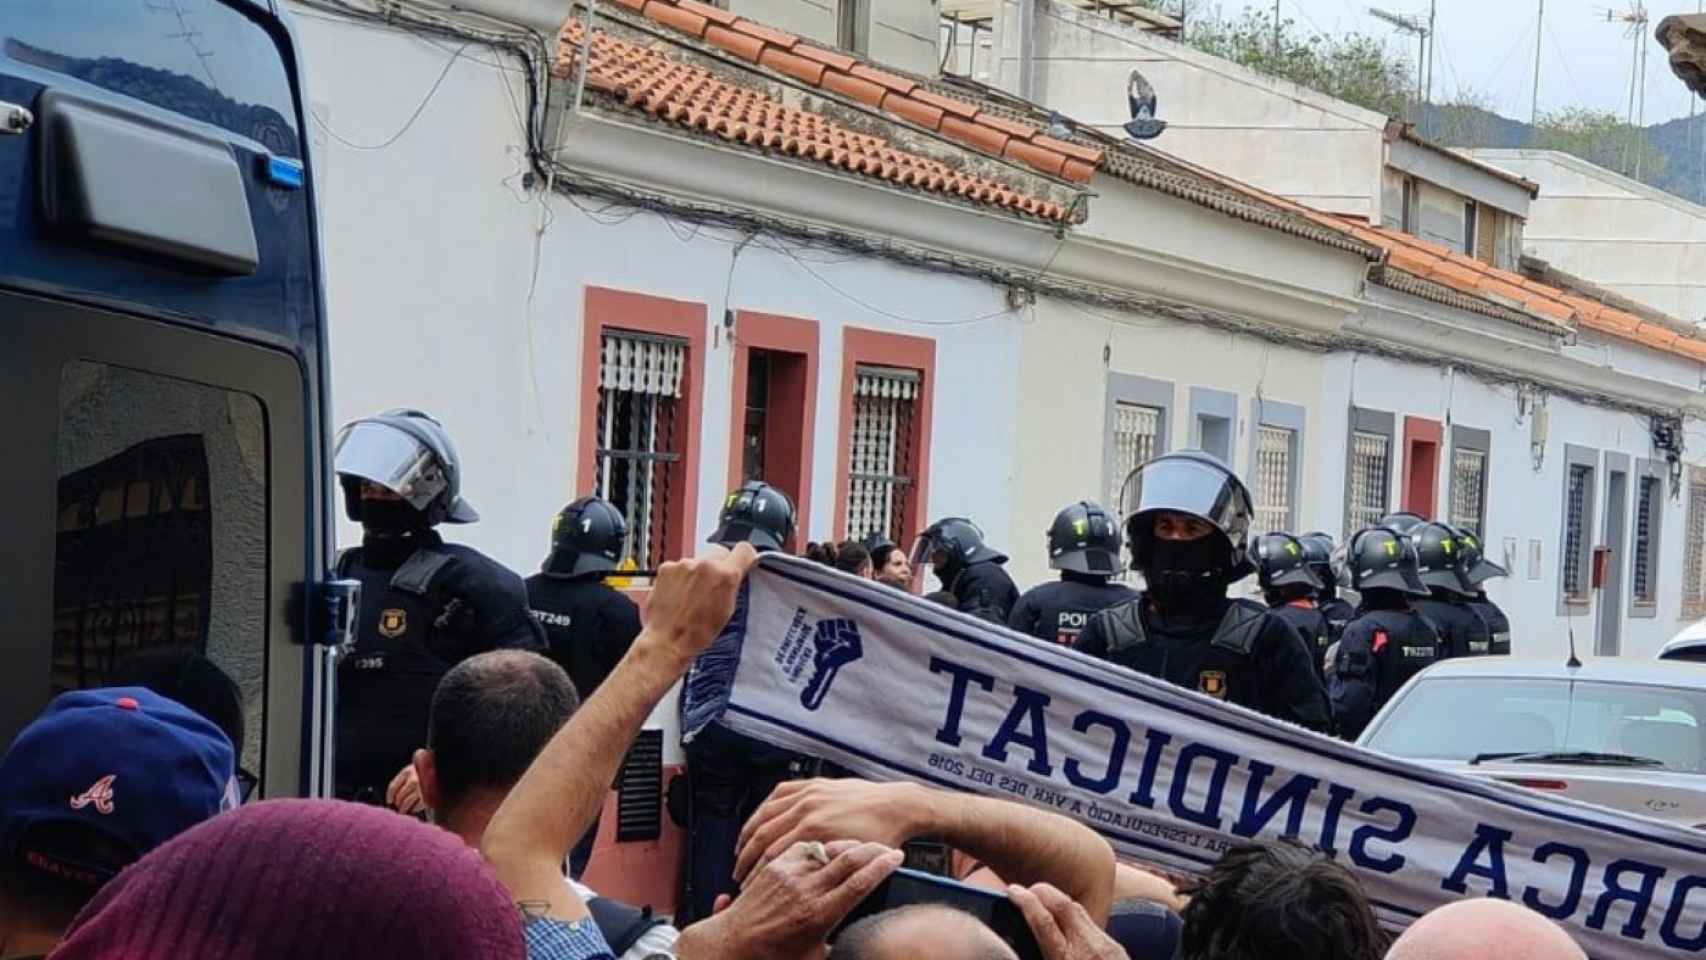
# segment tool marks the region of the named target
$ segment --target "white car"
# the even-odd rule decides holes
[[[1540,661],[1489,656],[1446,660],[1412,677],[1373,719],[1357,742],[1361,745],[1455,773],[1490,778],[1700,829],[1706,826],[1706,663],[1598,660],[1573,667],[1555,660]]]
[[[1683,629],[1664,645],[1657,657],[1661,660],[1676,660],[1706,662],[1706,620],[1701,620]]]

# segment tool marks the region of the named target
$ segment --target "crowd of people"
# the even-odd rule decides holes
[[[691,794],[686,891],[673,917],[601,896],[582,882],[600,809],[642,724],[679,683],[690,711],[696,666],[715,656],[742,582],[761,552],[787,550],[796,539],[793,503],[774,486],[748,482],[726,499],[707,557],[664,563],[654,576],[645,615],[606,582],[627,554],[623,514],[595,496],[562,510],[541,572],[525,580],[475,551],[443,541],[435,528],[479,518],[460,494],[461,464],[444,429],[420,411],[391,411],[340,432],[335,467],[364,542],[340,558],[339,571],[363,584],[358,641],[341,662],[336,800],[250,800],[254,779],[240,770],[244,707],[235,684],[195,650],[149,650],[126,674],[131,685],[61,693],[0,759],[0,960],[111,958],[480,957],[564,960],[877,958],[1131,960],[1467,960],[1494,942],[1514,960],[1576,960],[1586,955],[1558,925],[1519,905],[1495,900],[1455,902],[1423,917],[1391,942],[1354,875],[1327,853],[1287,840],[1233,846],[1203,877],[1179,878],[1119,860],[1102,836],[1074,819],[1011,801],[861,779],[710,722],[685,743]],[[974,523],[954,517],[930,525],[911,554],[883,536],[805,549],[814,560],[909,591],[924,564],[941,582],[936,601],[1278,718],[1350,735],[1421,659],[1499,652],[1476,586],[1497,572],[1467,533],[1405,516],[1359,534],[1337,555],[1324,534],[1250,536],[1251,502],[1240,481],[1213,457],[1192,452],[1159,457],[1132,473],[1118,518],[1092,502],[1067,507],[1048,530],[1047,549],[1061,580],[1020,593]],[[945,893],[897,905],[883,897],[906,867],[941,875],[921,888]],[[1232,585],[1254,571],[1268,603],[1227,596]],[[1123,542],[1145,588],[1122,586]],[[1341,581],[1361,595],[1354,609],[1335,595]]]

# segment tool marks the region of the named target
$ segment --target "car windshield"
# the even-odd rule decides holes
[[[1397,756],[1433,760],[1468,761],[1550,754],[1611,755],[1604,758],[1642,758],[1662,763],[1665,769],[1691,773],[1704,773],[1702,729],[1706,716],[1706,694],[1677,688],[1561,679],[1435,678],[1419,681],[1368,736],[1366,746]]]

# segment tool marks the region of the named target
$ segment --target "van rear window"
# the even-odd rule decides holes
[[[254,141],[278,156],[301,157],[291,82],[279,50],[268,31],[236,9],[216,0],[0,0],[0,57],[44,71],[60,74],[218,127]]]

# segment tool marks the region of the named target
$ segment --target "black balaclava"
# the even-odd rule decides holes
[[[1185,615],[1206,613],[1211,605],[1225,599],[1226,575],[1220,568],[1225,546],[1214,534],[1191,540],[1172,540],[1155,537],[1150,540],[1148,563],[1143,571],[1148,592],[1158,608],[1164,613]]]
[[[1360,592],[1361,602],[1360,609],[1373,610],[1409,610],[1411,597],[1402,591],[1383,587],[1369,587]]]

